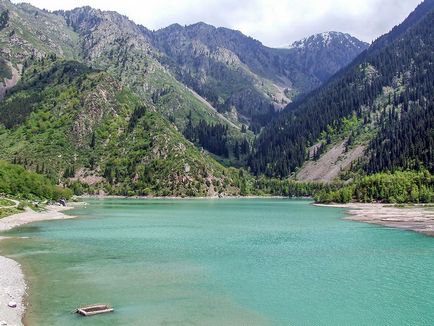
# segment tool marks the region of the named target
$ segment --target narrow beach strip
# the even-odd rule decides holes
[[[405,207],[399,207],[388,204],[374,204],[352,203],[350,204],[332,204],[328,205],[316,204],[318,206],[342,208],[346,209],[350,216],[346,218],[353,221],[361,222],[414,231],[420,233],[430,236],[434,236],[434,207],[429,207],[422,205],[417,205]]]
[[[5,257],[0,256],[0,325],[15,325],[13,326],[23,325],[22,321],[25,311],[25,297],[27,288],[24,275],[22,270],[20,264],[13,260]],[[66,219],[74,218],[74,216],[63,215],[63,211],[73,208],[74,207],[48,206],[44,212],[36,212],[26,208],[25,212],[13,215],[0,219],[0,232],[7,231],[11,229],[22,225],[39,221]],[[7,305],[11,302],[15,302],[17,305],[14,309]],[[0,246],[1,240],[6,238],[0,236]]]

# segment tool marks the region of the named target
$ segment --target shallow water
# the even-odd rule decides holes
[[[410,232],[342,220],[343,210],[311,206],[309,201],[266,199],[220,200],[134,200],[108,199],[89,201],[89,206],[69,211],[79,219],[36,223],[6,233],[10,236],[30,237],[30,239],[8,240],[3,243],[0,252],[22,262],[30,283],[30,305],[27,316],[28,325],[291,325],[434,325],[434,239]],[[71,313],[78,305],[109,302],[116,308],[116,313],[84,319]]]

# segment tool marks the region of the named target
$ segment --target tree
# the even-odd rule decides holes
[[[0,13],[0,30],[5,29],[3,28],[7,27],[9,20],[9,10],[6,10]]]

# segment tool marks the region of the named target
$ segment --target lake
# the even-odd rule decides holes
[[[20,262],[23,266],[30,285],[30,304],[26,318],[29,325],[277,325],[434,325],[434,239],[411,232],[343,220],[345,213],[342,209],[316,207],[306,200],[261,199],[190,200],[90,199],[87,205],[68,212],[78,219],[36,223],[18,228],[3,235],[29,238],[2,242],[0,252]],[[116,310],[111,314],[85,318],[71,313],[77,306],[95,303],[110,303]]]

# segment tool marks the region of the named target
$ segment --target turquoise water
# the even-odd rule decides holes
[[[71,211],[78,219],[37,223],[16,229],[6,235],[31,238],[3,242],[0,252],[20,261],[26,270],[31,285],[27,321],[29,325],[287,325],[434,325],[434,239],[414,233],[341,220],[345,213],[339,209],[315,207],[307,201],[260,199],[230,200],[134,200],[108,199],[90,201],[88,206]],[[92,303],[111,303],[117,311],[109,315],[83,318],[71,313],[75,307]]]

